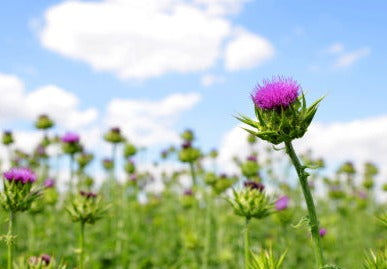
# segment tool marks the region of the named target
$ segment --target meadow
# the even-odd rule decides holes
[[[14,139],[11,131],[4,131],[2,141],[9,157],[2,161],[3,185],[1,196],[1,233],[0,268],[121,268],[125,269],[156,268],[208,269],[212,268],[303,269],[318,268],[387,269],[386,243],[387,239],[386,226],[387,222],[386,205],[377,200],[377,194],[387,189],[376,189],[375,181],[379,170],[371,161],[358,168],[348,159],[338,165],[334,174],[325,173],[325,160],[312,157],[311,153],[292,155],[291,141],[303,135],[313,118],[318,102],[307,111],[301,96],[294,105],[305,121],[294,121],[294,113],[290,114],[284,108],[266,117],[267,107],[255,107],[259,124],[244,116],[237,116],[241,121],[258,129],[247,136],[250,148],[243,159],[234,159],[240,170],[239,175],[223,174],[220,168],[207,164],[216,162],[217,151],[204,152],[197,143],[192,129],[181,132],[181,144],[170,146],[160,153],[159,165],[166,161],[180,162],[182,169],[162,173],[163,188],[155,192],[148,189],[155,179],[154,171],[138,169],[138,147],[122,135],[119,127],[110,128],[102,138],[113,149],[105,154],[110,158],[100,160],[82,146],[79,135],[74,132],[56,136],[51,129],[55,123],[48,115],[41,115],[34,124],[42,133],[42,139],[31,155],[13,147]],[[67,168],[68,183],[65,189],[58,189],[58,167],[54,164],[59,159]],[[267,119],[281,122],[277,133],[261,133]],[[92,168],[102,164],[104,171],[104,181],[97,189]],[[63,151],[57,156],[48,155],[48,147],[59,146]],[[313,197],[315,211],[311,216],[310,200],[305,194],[306,189]],[[283,141],[287,147],[286,152],[290,157],[277,154]],[[189,177],[191,181],[189,188],[180,179]],[[118,181],[116,175],[125,173],[125,181]],[[25,168],[4,169],[9,161],[12,167],[29,167]],[[261,139],[271,142],[273,145],[262,146]],[[296,170],[303,183],[299,184]]]

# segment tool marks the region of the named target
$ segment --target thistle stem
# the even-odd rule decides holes
[[[197,184],[196,174],[194,166],[194,163],[193,162],[189,162],[191,174],[193,185],[195,188]]]
[[[244,259],[245,269],[249,269],[250,259],[250,247],[249,230],[249,218],[246,218],[245,226],[244,237]]]
[[[113,165],[112,172],[111,176],[114,181],[116,177],[116,173],[115,171],[117,166],[116,161],[116,157],[117,145],[118,144],[114,143],[112,145],[112,161]]]
[[[70,193],[73,193],[74,189],[74,178],[73,180],[74,175],[73,170],[74,154],[70,154],[70,161],[69,165],[70,173],[70,182],[69,186],[70,190]]]
[[[81,222],[80,239],[80,245],[79,262],[79,269],[84,269],[84,229],[85,223],[83,222]]]
[[[309,215],[310,222],[310,226],[313,242],[314,240],[314,248],[317,266],[320,269],[324,264],[323,254],[322,250],[320,237],[319,232],[319,225],[316,210],[311,192],[308,183],[307,179],[308,175],[305,171],[305,167],[301,164],[296,154],[291,141],[285,141],[286,151],[290,158],[297,172],[302,189],[306,203]]]
[[[205,224],[206,240],[204,250],[203,265],[203,269],[207,269],[209,265],[210,259],[213,232],[212,225],[212,199],[211,194],[207,194],[207,204],[206,213]]]
[[[14,217],[14,212],[11,210],[9,213],[8,233],[7,235],[8,239],[7,240],[8,254],[7,269],[12,269],[13,267],[13,243],[14,245],[13,238],[13,227]]]

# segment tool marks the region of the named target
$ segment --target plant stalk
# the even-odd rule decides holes
[[[244,259],[245,269],[249,269],[250,259],[250,246],[249,229],[249,218],[246,218],[245,226],[244,237]]]
[[[84,231],[85,223],[83,222],[81,222],[80,239],[80,245],[79,262],[79,269],[84,269]]]
[[[289,142],[285,142],[286,151],[290,158],[297,172],[302,189],[306,203],[309,215],[310,222],[310,226],[313,242],[314,240],[314,248],[317,266],[317,268],[321,268],[324,264],[323,251],[322,253],[321,241],[319,233],[319,225],[316,210],[311,192],[307,180],[308,174],[305,170],[305,166],[302,165],[296,154],[291,141],[287,141]]]
[[[13,211],[11,210],[9,213],[9,218],[7,240],[8,254],[7,269],[12,269],[13,267],[13,244],[14,246],[13,230],[14,218],[15,216]]]

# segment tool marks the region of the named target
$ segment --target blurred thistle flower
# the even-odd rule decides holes
[[[277,211],[281,211],[286,209],[288,206],[289,201],[289,197],[285,195],[285,196],[280,197],[275,203],[275,207]]]
[[[187,189],[184,191],[184,195],[187,196],[192,196],[193,194],[193,193],[192,189]]]
[[[307,130],[317,110],[317,107],[322,98],[319,99],[309,107],[306,106],[306,101],[299,84],[291,78],[287,78],[279,76],[271,78],[273,80],[264,80],[262,84],[257,86],[252,93],[252,98],[254,105],[257,121],[242,115],[235,117],[240,121],[254,128],[254,130],[243,128],[251,134],[275,145],[287,141],[302,137]]]
[[[38,129],[45,130],[49,129],[54,126],[54,124],[53,120],[49,118],[49,116],[45,114],[41,114],[40,116],[39,114],[37,121],[35,123],[35,127]]]
[[[320,236],[320,237],[324,237],[326,235],[327,231],[325,228],[320,228],[319,232]]]
[[[218,156],[218,151],[216,149],[212,149],[209,154],[209,155],[212,159],[216,159]]]
[[[187,149],[192,147],[192,145],[191,141],[184,141],[182,145],[180,146],[184,149]]]
[[[96,198],[97,196],[97,194],[93,192],[89,192],[81,190],[79,193],[80,193],[80,195],[86,198]]]
[[[53,188],[55,185],[55,181],[53,179],[49,178],[47,178],[44,182],[44,187],[47,188]]]
[[[298,96],[300,90],[300,86],[297,81],[296,81],[291,78],[287,78],[279,76],[277,77],[273,77],[272,80],[264,80],[262,85],[258,84],[255,89],[255,91],[252,95],[252,98],[256,106],[264,110],[270,110],[274,109],[287,108],[290,104],[294,103]]]
[[[84,170],[86,166],[90,164],[93,160],[94,159],[94,155],[90,153],[82,152],[82,153],[78,155],[77,160],[78,165],[80,170]]]
[[[128,174],[132,174],[136,171],[136,167],[134,161],[130,159],[128,159],[125,164],[124,167],[126,173]]]
[[[123,135],[121,133],[121,129],[118,127],[112,127],[104,136],[105,141],[115,144],[117,144],[125,141],[125,139]]]
[[[192,130],[188,129],[186,130],[181,134],[181,138],[185,141],[189,141],[190,142],[194,140],[194,134]]]
[[[257,156],[253,155],[251,155],[247,157],[247,160],[250,161],[257,162]]]
[[[7,130],[8,131],[4,131],[3,134],[2,139],[2,143],[7,146],[13,144],[14,142],[14,140],[13,135],[11,131]]]
[[[130,143],[127,143],[124,148],[124,157],[127,158],[132,157],[137,153],[137,149],[135,145]]]
[[[47,254],[42,254],[40,258],[41,258],[41,260],[46,264],[44,265],[49,265],[51,261],[51,256]]]
[[[18,182],[22,184],[32,183],[36,181],[36,176],[30,169],[26,168],[22,168],[14,167],[16,168],[12,168],[8,171],[3,173],[4,177],[10,182]]]
[[[114,164],[112,160],[108,158],[104,158],[102,161],[103,166],[106,171],[109,171],[113,169],[114,168]]]
[[[265,186],[261,183],[253,181],[245,181],[244,183],[244,187],[248,188],[252,190],[256,189],[257,190],[261,192],[265,189]]]
[[[63,136],[61,137],[61,141],[64,143],[79,143],[80,141],[80,136],[78,134],[70,132],[68,132]]]

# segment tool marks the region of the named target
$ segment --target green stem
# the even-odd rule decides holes
[[[84,229],[85,223],[83,222],[81,222],[80,240],[80,245],[79,262],[79,269],[83,269],[84,267]]]
[[[305,168],[300,162],[295,152],[291,141],[287,141],[289,142],[285,142],[286,151],[290,158],[297,172],[302,189],[307,206],[310,222],[310,226],[312,237],[314,242],[314,246],[316,261],[318,268],[321,268],[324,264],[323,254],[322,250],[320,237],[319,232],[319,225],[318,221],[315,207],[312,195],[307,180],[308,174],[305,170]]]
[[[194,166],[194,163],[193,162],[189,162],[191,174],[193,185],[193,187],[196,187],[197,183],[196,174]]]
[[[113,165],[112,172],[111,176],[114,181],[116,177],[116,172],[115,172],[117,164],[116,163],[116,157],[117,145],[118,144],[114,143],[112,145],[112,161]]]
[[[15,216],[13,211],[10,211],[9,218],[8,232],[7,236],[8,238],[7,242],[8,250],[8,260],[7,267],[8,269],[12,269],[13,267],[13,243],[14,245],[13,238],[13,224]]]
[[[74,154],[70,154],[70,161],[69,165],[70,173],[70,179],[69,186],[71,195],[72,194],[74,190],[74,178],[73,180],[74,175],[73,170]]]
[[[206,241],[205,244],[203,262],[203,269],[207,269],[209,265],[209,260],[211,251],[212,239],[212,198],[210,193],[208,194],[207,195],[207,206],[205,222]]]
[[[249,230],[249,218],[246,218],[245,226],[244,237],[244,259],[245,269],[249,269],[250,259],[250,247]]]

